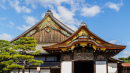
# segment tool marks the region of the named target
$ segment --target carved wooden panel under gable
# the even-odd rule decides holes
[[[50,17],[47,17],[45,21],[44,21],[39,25],[36,27],[38,28],[31,31],[26,35],[27,37],[30,36],[35,38],[36,41],[37,39],[37,43],[57,43],[63,41],[68,38],[69,35],[70,37],[70,34],[68,33],[57,25],[57,24],[52,21]]]
[[[36,39],[38,43],[57,43],[62,41],[68,38],[67,37],[67,36],[64,35],[60,32],[56,30],[52,30],[52,28],[50,32],[46,32],[46,30],[44,30],[37,32],[30,37],[34,37],[35,39],[35,41]]]
[[[89,53],[74,53],[74,60],[93,60],[94,58],[93,53],[87,52]]]

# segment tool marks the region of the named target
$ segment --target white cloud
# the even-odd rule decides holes
[[[130,51],[122,51],[121,54],[119,54],[113,57],[116,58],[125,58],[129,56],[130,56]]]
[[[77,27],[76,26],[80,24],[80,20],[79,22],[78,20],[74,18],[74,14],[75,15],[73,11],[69,10],[66,8],[62,6],[58,6],[60,7],[57,7],[57,13],[56,10],[52,10],[54,16],[62,22],[68,26],[72,28],[70,29],[77,30]]]
[[[5,20],[7,18],[0,18],[0,20]]]
[[[84,7],[81,9],[81,15],[85,17],[91,17],[96,16],[99,12],[100,14],[101,10],[99,6],[95,6],[87,7],[88,6]]]
[[[54,1],[50,0],[32,0],[34,1],[30,0],[25,0],[27,4],[33,5],[32,6],[32,8],[36,8],[36,7],[38,4],[44,7],[45,8],[49,7],[48,8],[52,11],[54,16],[62,22],[73,29],[73,30],[77,30],[77,29],[76,25],[77,27],[80,23],[80,21],[79,21],[74,17],[75,15],[75,13],[78,9],[79,11],[82,5],[79,4],[85,2],[82,0],[83,1],[77,0],[52,0]],[[62,3],[69,4],[67,5],[71,7],[69,8],[65,8],[67,7],[62,6]],[[42,17],[43,19],[45,14],[43,12]]]
[[[106,6],[112,9],[116,9],[114,10],[119,11],[121,6],[123,5],[122,0],[121,3],[116,3],[118,4],[110,2],[106,3]]]
[[[17,0],[13,0],[15,1],[9,0],[9,2],[10,6],[11,6],[19,13],[23,12],[27,13],[31,13],[31,9],[28,8],[24,6],[20,6],[19,4],[21,3]]]
[[[29,25],[33,25],[38,22],[38,20],[32,16],[24,16],[24,18],[27,24],[28,23]]]
[[[18,26],[17,25],[17,29],[22,30],[20,31],[24,31],[30,28],[32,26],[28,26],[24,25],[22,27]]]
[[[0,39],[5,40],[6,40],[10,41],[12,38],[12,36],[6,33],[2,33],[4,34],[0,34]]]
[[[130,51],[123,51],[122,54],[123,57],[127,57],[130,56]]]
[[[11,26],[14,26],[14,23],[11,21],[9,22]]]
[[[130,51],[124,51],[123,54],[126,55],[130,55]]]
[[[60,6],[62,2],[63,3],[70,3],[72,1],[68,0],[52,0],[54,1],[50,0],[25,0],[27,4],[31,4],[33,8],[36,8],[36,4],[40,4],[41,6],[46,7],[53,8],[53,5]]]
[[[45,14],[46,13],[42,13],[42,16],[40,17],[44,18]]]
[[[120,58],[121,58],[121,57],[117,55],[113,57],[117,59]]]
[[[125,58],[129,56],[130,55],[120,54],[122,55],[117,55],[113,57],[117,59],[120,58]]]
[[[24,16],[24,18],[27,24],[30,24],[28,25],[23,25],[20,27],[21,26],[17,26],[17,30],[18,29],[22,31],[24,31],[28,29],[32,26],[38,22],[38,20],[32,16]]]
[[[109,41],[109,43],[115,44],[119,41],[117,40],[113,40]]]
[[[5,3],[5,0],[2,0],[3,3]]]
[[[2,9],[6,9],[6,7],[5,6],[0,4],[0,6]]]
[[[127,45],[130,45],[130,42],[128,42]]]
[[[8,25],[7,26],[11,28],[13,28],[14,24],[14,22],[10,21]]]

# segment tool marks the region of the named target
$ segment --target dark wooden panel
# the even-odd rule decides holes
[[[58,69],[51,69],[51,73],[60,73],[60,68]]]
[[[63,41],[68,38],[67,36],[63,34],[58,30],[57,30],[50,29],[50,31],[46,31],[48,30],[46,29],[39,31],[32,35],[31,37],[34,37],[38,44],[39,43],[58,43],[62,41]]]

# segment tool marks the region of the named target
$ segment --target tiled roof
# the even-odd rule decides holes
[[[122,63],[122,66],[125,67],[130,67],[130,63]]]

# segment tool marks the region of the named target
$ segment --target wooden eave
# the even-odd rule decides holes
[[[117,50],[116,49],[118,50],[121,49],[121,50],[126,48],[126,46],[117,46],[117,45],[114,47],[104,46],[106,45],[100,44],[92,40],[91,41],[87,40],[74,40],[74,42],[67,44],[63,43],[65,44],[58,44],[50,46],[44,46],[43,49],[48,50],[58,50],[67,48],[71,48],[71,46],[75,45],[73,44],[84,43],[89,43],[94,45],[98,48],[104,48],[112,50],[111,49]]]
[[[66,38],[66,40],[54,45],[41,47],[46,50],[60,50],[62,48],[69,48],[73,45],[79,43],[84,43],[82,42],[86,43],[90,43],[94,45],[99,48],[113,49],[121,49],[122,50],[126,48],[126,46],[112,44],[105,41],[90,31],[86,25],[81,25],[83,26],[80,26],[78,30],[70,36],[69,36],[67,40]],[[75,36],[78,34],[76,33],[79,33],[83,28],[86,32],[87,30],[87,33],[100,41],[102,42],[100,43],[98,43],[93,40],[89,39],[82,39],[74,40],[70,43],[67,44],[66,42],[70,40]]]
[[[18,36],[12,40],[11,41],[11,42],[15,41],[21,37],[23,37],[28,33],[34,29],[36,29],[38,25],[42,23],[48,16],[61,28],[68,32],[70,34],[74,33],[74,31],[64,24],[54,17],[53,15],[49,14],[47,15],[40,21],[30,28]]]
[[[113,61],[119,63],[117,62],[121,63],[124,63],[124,61],[119,59],[117,59],[113,57],[109,58],[110,61]],[[109,62],[109,61],[108,60],[108,62]]]

